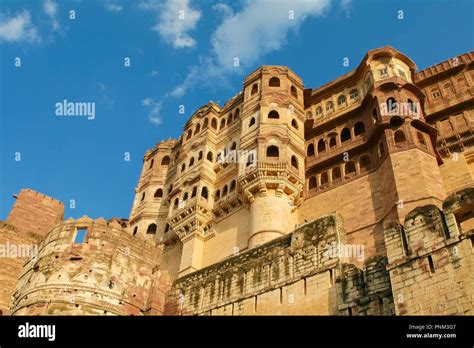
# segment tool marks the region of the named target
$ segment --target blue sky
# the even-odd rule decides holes
[[[143,1],[54,0],[42,1],[2,0],[0,4],[0,219],[6,219],[14,200],[11,196],[24,188],[31,188],[63,201],[66,208],[65,217],[128,217],[141,169],[143,153],[161,140],[179,136],[183,126],[195,109],[211,100],[222,104],[241,89],[244,77],[260,65],[287,65],[303,78],[306,87],[317,87],[355,68],[368,50],[389,44],[410,56],[421,69],[473,49],[474,2],[470,0],[412,0],[408,1],[346,0],[332,1],[328,0],[196,1],[189,0]],[[95,119],[89,120],[85,117],[59,117],[55,115],[55,104],[64,100],[75,102],[95,102]],[[349,58],[350,67],[342,66],[344,56]],[[16,57],[21,58],[21,67],[14,66]],[[185,114],[179,114],[179,105],[185,105]],[[130,67],[123,66],[127,56],[130,60]],[[234,66],[234,57],[239,57],[239,67]],[[125,153],[130,153],[130,161],[124,161]],[[403,11],[403,19],[398,19],[399,10]],[[70,207],[70,200],[75,200],[75,208]],[[72,9],[76,19],[70,19]]]

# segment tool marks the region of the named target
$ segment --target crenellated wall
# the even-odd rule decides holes
[[[63,219],[64,209],[63,203],[57,200],[43,194],[30,189],[24,189],[17,195],[13,195],[16,199],[14,204],[10,212],[6,222],[0,221],[0,315],[5,314],[10,314],[10,308],[12,304],[12,295],[16,284],[21,274],[23,265],[29,257],[36,253],[40,242],[51,228]]]
[[[473,249],[474,227],[474,188],[469,188],[451,195],[443,202],[443,211],[434,205],[427,205],[416,208],[406,215],[404,224],[400,225],[395,223],[388,226],[385,232],[385,238],[387,247],[388,265],[397,315],[472,315],[474,310],[474,254]]]
[[[393,309],[390,286],[383,256],[368,260],[363,271],[348,263],[345,255],[332,253],[330,248],[334,245],[345,245],[346,241],[342,221],[338,215],[329,215],[303,225],[289,234],[198,271],[175,280],[167,301],[166,314],[175,315],[313,315],[352,315],[393,314]]]

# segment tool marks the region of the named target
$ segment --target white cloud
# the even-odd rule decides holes
[[[160,114],[162,106],[162,103],[151,98],[146,98],[142,100],[142,105],[149,108],[150,109],[148,115],[148,117],[151,123],[156,124],[161,124],[162,120]]]
[[[269,52],[280,49],[286,42],[287,36],[290,30],[297,30],[304,21],[310,16],[321,16],[329,6],[330,0],[301,0],[297,1],[283,0],[277,0],[255,1],[247,0],[242,11],[226,18],[214,33],[211,40],[213,53],[219,66],[229,69],[233,68],[234,57],[238,57],[241,65],[248,66],[258,61],[260,57]],[[294,18],[290,18],[293,12]]]
[[[36,42],[40,41],[40,36],[39,36],[37,28],[32,25],[30,13],[25,10],[13,17],[7,17],[0,13],[0,41],[15,42],[27,41],[28,42]]]
[[[105,9],[109,12],[115,13],[116,14],[121,12],[122,10],[122,6],[111,2],[109,2],[105,4]]]
[[[341,7],[344,12],[345,13],[347,18],[349,18],[351,14],[352,6],[352,0],[341,0]]]
[[[201,59],[201,64],[191,68],[185,80],[172,91],[171,95],[177,97],[184,95],[188,89],[199,83],[205,83],[219,78],[219,84],[224,83],[226,75],[242,71],[234,66],[234,59],[238,58],[241,67],[248,67],[260,61],[262,56],[268,53],[279,49],[287,43],[287,38],[290,31],[296,32],[307,18],[321,16],[329,9],[330,0],[268,0],[262,1],[244,0],[242,9],[236,13],[226,4],[217,4],[212,8],[224,14],[223,21],[212,34],[211,41],[212,48],[210,56]],[[344,0],[346,7],[348,1]]]
[[[187,33],[194,29],[201,16],[201,12],[198,10],[191,7],[188,0],[167,0],[163,3],[155,0],[148,0],[140,2],[139,7],[145,10],[150,10],[156,12],[157,16],[157,22],[151,29],[158,32],[165,41],[177,48],[193,47],[197,42]]]
[[[223,14],[224,18],[225,17],[233,16],[234,12],[232,8],[229,5],[221,3],[217,3],[211,8],[214,10]]]
[[[58,30],[60,26],[56,16],[57,16],[57,7],[58,9],[57,3],[54,2],[50,0],[45,0],[43,3],[43,10],[45,14],[51,18],[53,30],[54,31]]]

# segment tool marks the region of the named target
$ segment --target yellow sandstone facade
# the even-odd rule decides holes
[[[474,314],[473,248],[474,228],[474,155],[473,140],[474,94],[473,51],[420,71],[409,57],[388,46],[369,51],[355,70],[317,89],[306,88],[301,78],[285,66],[262,66],[245,78],[242,90],[222,106],[211,102],[196,110],[184,126],[182,137],[161,142],[146,152],[129,219],[46,221],[50,232],[41,241],[38,257],[29,259],[21,270],[17,264],[10,266],[9,287],[0,300],[4,313],[23,314],[239,315],[288,314],[353,315]],[[0,240],[7,240],[25,221],[13,214],[0,228]],[[86,242],[74,243],[78,230],[87,230]],[[35,223],[30,221],[14,237],[20,240]],[[14,277],[20,280],[12,291]],[[75,302],[66,302],[67,296],[73,296]]]

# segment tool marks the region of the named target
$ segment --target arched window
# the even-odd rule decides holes
[[[345,178],[349,178],[355,176],[356,174],[356,169],[354,161],[349,161],[345,163],[344,171],[345,173]]]
[[[292,96],[296,98],[297,98],[298,92],[297,94],[297,90],[295,86],[291,86],[290,91]]]
[[[310,111],[306,112],[306,119],[312,119],[313,117],[312,118],[312,113],[313,112]]]
[[[273,145],[267,147],[266,154],[267,157],[272,158],[278,158],[279,156],[279,150],[277,146]]]
[[[157,225],[153,223],[154,224],[150,224],[147,229],[146,234],[154,234],[152,235],[156,234],[157,229]]]
[[[177,197],[174,201],[173,207],[174,209],[178,208],[179,201]]]
[[[326,111],[329,112],[333,112],[334,110],[334,105],[332,101],[329,101],[326,105]]]
[[[141,202],[143,202],[145,199],[145,193],[144,191],[141,198]]]
[[[191,198],[194,198],[196,196],[197,192],[197,187],[195,187],[197,186],[193,187],[192,194],[191,193]]]
[[[400,148],[406,146],[406,138],[405,133],[401,130],[397,130],[394,134],[394,138],[396,147]]]
[[[417,137],[419,142],[421,146],[422,147],[426,149],[428,148],[424,135],[420,132],[418,130],[417,135]]]
[[[275,110],[273,110],[269,112],[268,117],[270,119],[279,119],[279,113]]]
[[[233,142],[230,148],[230,150],[236,150],[236,142]]]
[[[316,109],[316,116],[319,116],[323,114],[323,110],[321,106],[318,106]]]
[[[291,123],[292,127],[296,128],[294,129],[299,129],[297,121],[294,119],[293,119]]]
[[[213,155],[211,151],[210,150],[207,154],[206,159],[211,162],[213,161]]]
[[[195,133],[195,135],[199,133],[201,128],[200,129],[200,124],[197,124],[195,130],[194,135]]]
[[[234,114],[234,120],[238,119],[240,115],[240,110],[237,108]]]
[[[326,145],[324,140],[322,139],[320,139],[318,143],[318,153],[321,153],[326,151]]]
[[[213,118],[211,121],[211,127],[215,129],[217,129],[217,122],[216,118]]]
[[[327,172],[323,172],[321,175],[320,179],[321,185],[322,187],[328,184],[328,176]]]
[[[220,129],[223,129],[224,128],[226,124],[226,120],[224,119],[222,119]]]
[[[236,191],[235,190],[236,186],[236,182],[237,181],[233,180],[230,185],[230,192]]]
[[[252,85],[251,92],[251,96],[255,95],[258,91],[258,86],[256,83]]]
[[[353,89],[349,92],[350,98],[351,100],[355,100],[359,97],[359,93],[357,89]]]
[[[365,126],[363,122],[359,121],[360,122],[356,122],[354,126],[354,135],[357,136],[361,135],[365,133]]]
[[[160,188],[158,188],[155,192],[154,197],[157,198],[162,198],[163,194],[163,190]]]
[[[337,144],[336,137],[331,137],[329,141],[329,147],[332,148],[337,146]]]
[[[217,190],[216,194],[215,195],[215,201],[218,201],[220,198],[220,190]]]
[[[165,232],[164,230],[165,233],[169,231],[170,227],[170,226],[167,222],[165,226]]]
[[[437,99],[437,98],[441,97],[441,94],[438,88],[434,88],[431,90],[431,94],[433,99]]]
[[[340,137],[341,143],[351,140],[351,134],[349,128],[344,128],[341,132],[341,133]]]
[[[445,94],[447,95],[454,94],[454,91],[452,85],[450,83],[446,83],[443,88],[444,88]]]
[[[208,190],[206,186],[204,186],[201,191],[201,196],[207,200],[208,198]]]
[[[383,142],[380,142],[378,146],[378,154],[379,158],[382,158],[385,154],[385,152]]]
[[[133,231],[133,236],[135,236],[138,232],[138,227],[135,227]]]
[[[169,156],[165,156],[165,158],[164,156],[161,162],[161,165],[169,165],[170,161],[170,157]]]
[[[293,155],[291,158],[291,164],[294,168],[298,169],[298,162],[297,157]]]
[[[315,189],[317,186],[317,182],[316,177],[312,176],[313,177],[310,177],[308,186],[309,190]]]
[[[223,197],[227,195],[228,191],[228,187],[226,184],[223,189],[222,196]]]
[[[154,168],[153,167],[154,163],[154,159],[153,158],[150,162],[149,168],[148,169]]]
[[[252,153],[250,153],[247,157],[246,165],[247,167],[253,164],[254,164],[255,160],[254,158],[254,154]]]
[[[269,86],[272,87],[280,87],[280,81],[278,77],[274,77],[270,78],[269,82]]]
[[[338,107],[342,107],[346,106],[346,97],[344,95],[340,95],[338,98],[337,103],[338,103]]]
[[[185,192],[183,196],[183,202],[186,201],[187,201],[189,194],[188,196],[188,192]]]
[[[227,125],[230,125],[233,119],[232,113],[230,113],[227,120]]]
[[[202,160],[203,154],[203,153],[201,150],[198,155],[198,161]]]
[[[190,139],[192,135],[192,131],[190,130],[188,130],[187,136],[186,140],[189,140]]]
[[[370,158],[368,155],[364,155],[360,157],[359,161],[359,165],[360,171],[361,173],[369,171],[371,167],[371,163]]]
[[[341,180],[341,171],[339,167],[335,167],[334,169],[333,167],[331,174],[332,178],[332,182],[335,183],[340,182]]]
[[[315,152],[314,150],[314,146],[313,144],[309,144],[307,148],[307,156],[314,156]]]
[[[181,172],[184,172],[186,167],[184,163],[183,163],[181,167]]]
[[[390,115],[397,112],[398,104],[397,106],[397,101],[392,97],[391,97],[386,100],[387,111],[389,114]]]
[[[408,107],[410,112],[417,112],[417,108],[416,103],[415,103],[410,99],[407,100],[408,104]]]
[[[189,164],[189,168],[190,167],[194,165],[194,158],[193,156],[190,160]]]
[[[249,128],[253,126],[254,124],[255,126],[256,121],[254,117],[253,116],[250,120],[249,124]]]
[[[203,124],[203,129],[207,128],[208,126],[208,120],[206,117]]]

